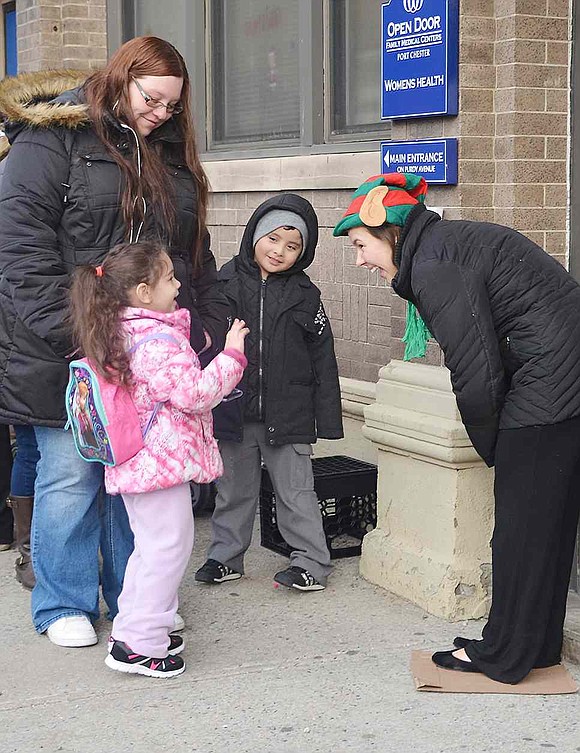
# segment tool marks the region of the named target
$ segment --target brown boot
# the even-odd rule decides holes
[[[32,565],[30,543],[32,514],[33,510],[33,497],[26,497],[10,496],[8,502],[13,511],[16,537],[16,545],[19,552],[19,556],[15,564],[16,578],[22,585],[25,589],[32,590],[35,584],[35,578]]]

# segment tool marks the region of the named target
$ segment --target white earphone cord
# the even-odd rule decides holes
[[[143,218],[138,227],[136,232],[134,232],[134,222],[131,218],[129,243],[137,243],[143,229],[147,210],[147,205],[144,197],[141,197],[143,205]],[[126,130],[130,131],[134,137],[137,149],[137,158],[138,176],[141,180],[142,165],[140,147],[138,138],[134,130],[126,124],[120,122],[120,126]],[[133,207],[135,207],[138,197],[135,197],[133,203]]]

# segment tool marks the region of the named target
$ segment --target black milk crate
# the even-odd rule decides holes
[[[376,465],[345,456],[330,456],[313,459],[314,485],[322,515],[324,530],[331,559],[360,555],[362,539],[366,533],[376,527],[377,516],[376,509],[377,469]],[[292,550],[282,536],[278,528],[276,513],[276,498],[267,469],[263,467],[260,495],[261,546],[288,557]]]

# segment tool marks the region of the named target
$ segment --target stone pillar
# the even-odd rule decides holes
[[[447,370],[438,367],[392,361],[380,371],[376,403],[366,407],[363,433],[378,449],[378,525],[363,540],[361,572],[365,578],[419,605],[431,613],[449,620],[478,618],[486,615],[490,597],[490,542],[493,522],[492,471],[486,467],[473,448],[460,419]]]

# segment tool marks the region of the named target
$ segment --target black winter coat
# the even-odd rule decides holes
[[[248,365],[239,387],[243,392],[242,398],[221,404],[214,411],[214,433],[218,439],[241,442],[244,422],[260,421],[265,423],[268,440],[272,445],[315,442],[317,438],[337,439],[343,437],[340,389],[332,332],[320,298],[320,292],[303,271],[313,261],[318,235],[316,216],[310,204],[297,195],[285,194],[266,201],[254,212],[245,229],[239,253],[219,271],[218,277],[231,308],[231,315],[245,320],[251,330],[245,342]],[[270,275],[262,282],[259,268],[253,257],[253,235],[258,220],[271,209],[282,209],[298,213],[307,223],[309,238],[303,254],[290,270]]]
[[[98,264],[112,247],[128,238],[120,204],[121,172],[90,124],[81,89],[69,90],[55,101],[38,103],[40,89],[47,99],[56,96],[50,74],[38,74],[39,87],[15,91],[14,79],[5,91],[0,83],[0,110],[10,118],[4,128],[11,144],[0,188],[0,421],[62,427],[65,421],[64,392],[68,377],[67,357],[74,351],[66,319],[70,273],[80,264]],[[173,179],[177,209],[176,229],[173,239],[161,238],[167,243],[181,287],[178,303],[192,312],[192,345],[199,351],[205,342],[203,327],[210,333],[215,352],[223,347],[228,311],[227,304],[217,287],[215,260],[205,235],[201,270],[194,272],[191,254],[197,233],[196,193],[193,178],[184,164],[182,140],[171,120],[152,132],[148,142],[157,142]],[[135,137],[111,116],[110,127],[119,150],[129,155],[136,155]],[[160,238],[163,234],[149,211],[140,240]],[[30,73],[24,81],[30,85]]]
[[[399,270],[391,285],[398,295],[415,303],[429,329],[442,348],[463,422],[476,450],[489,466],[493,465],[498,430],[558,423],[580,415],[580,286],[559,263],[526,237],[511,229],[489,223],[444,220],[420,204],[410,214],[397,246],[395,260]]]

